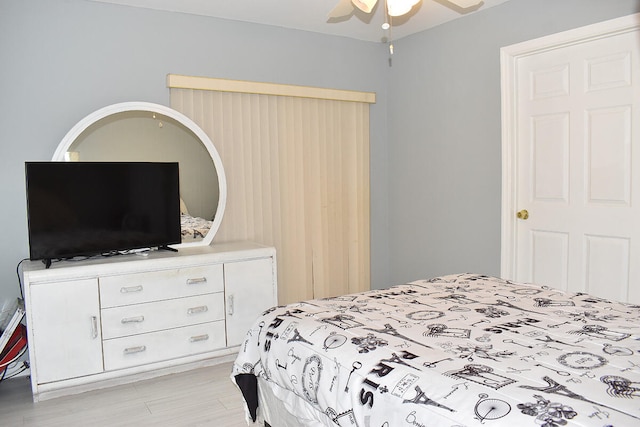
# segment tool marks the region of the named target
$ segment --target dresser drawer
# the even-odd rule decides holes
[[[224,320],[224,297],[222,291],[214,294],[208,294],[170,300],[101,309],[102,329],[103,339],[108,339],[192,325],[220,320]]]
[[[103,341],[104,360],[105,370],[109,371],[197,354],[211,351],[225,347],[224,321],[217,321],[208,323],[161,331],[107,340]]]
[[[105,308],[171,299],[180,297],[220,292],[224,289],[223,269],[222,264],[214,264],[205,266],[184,268],[175,270],[163,270],[123,275],[100,277],[100,287],[101,307]]]

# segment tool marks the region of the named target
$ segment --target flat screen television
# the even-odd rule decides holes
[[[25,162],[29,247],[31,260],[43,260],[49,268],[52,260],[73,258],[81,256],[110,255],[145,248],[164,248],[181,242],[179,178],[178,162]]]

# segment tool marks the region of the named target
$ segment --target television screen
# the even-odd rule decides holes
[[[179,196],[179,163],[131,162],[25,162],[30,260],[50,260],[113,253],[143,248],[163,247],[181,242]]]

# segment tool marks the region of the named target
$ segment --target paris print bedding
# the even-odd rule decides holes
[[[181,214],[181,228],[182,242],[186,243],[201,240],[206,236],[210,229],[213,222],[199,217],[194,217],[187,214]]]
[[[486,276],[462,274],[442,277],[356,294],[302,302],[268,310],[249,330],[233,367],[232,378],[243,392],[251,417],[255,416],[255,379],[258,375],[275,391],[287,407],[295,408],[297,398],[317,409],[319,425],[336,426],[429,426],[629,426],[640,425],[640,306],[609,301],[582,293],[565,293],[542,286],[522,284]]]

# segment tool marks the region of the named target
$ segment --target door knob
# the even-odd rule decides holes
[[[529,216],[529,214],[527,210],[522,210],[518,212],[517,213],[517,218],[524,220],[527,220]]]

